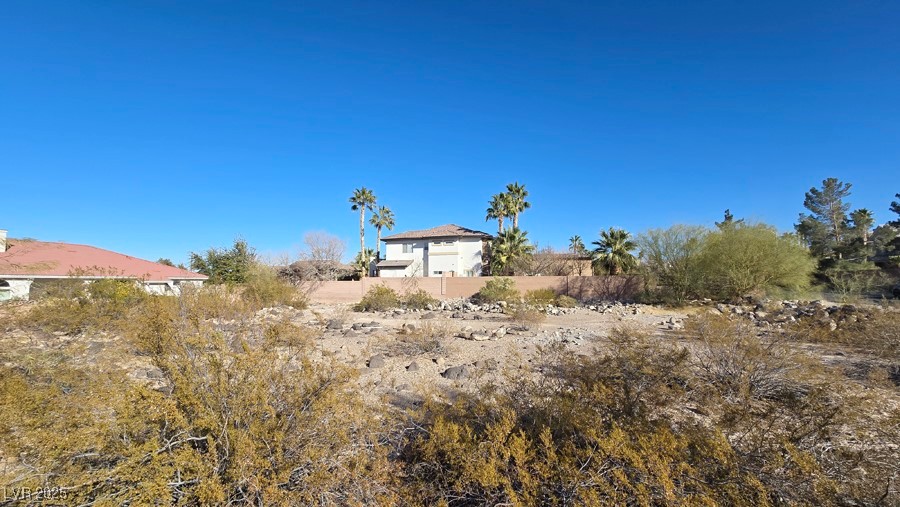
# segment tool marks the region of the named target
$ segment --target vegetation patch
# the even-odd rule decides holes
[[[365,312],[383,311],[400,307],[401,302],[399,294],[393,289],[385,285],[375,285],[369,289],[360,302],[354,308],[356,311]]]
[[[516,288],[514,280],[510,278],[501,277],[491,279],[486,282],[485,286],[481,288],[475,297],[478,301],[486,303],[494,303],[502,301],[509,303],[517,302],[522,298],[519,292]]]

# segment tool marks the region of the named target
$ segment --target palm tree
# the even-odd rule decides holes
[[[600,231],[600,240],[591,243],[597,247],[593,252],[593,262],[595,270],[604,269],[611,275],[617,275],[621,273],[626,273],[635,267],[637,263],[635,256],[631,253],[637,246],[627,231],[611,227],[606,231]]]
[[[380,260],[380,241],[382,229],[392,230],[395,224],[394,215],[391,209],[385,206],[381,206],[376,210],[374,211],[370,219],[370,224],[375,227],[377,236],[376,251],[376,260]]]
[[[501,231],[498,235],[492,242],[491,247],[491,258],[490,262],[492,275],[510,275],[514,273],[516,266],[533,254],[535,247],[527,240],[527,232],[521,230],[517,228]]]
[[[513,229],[518,228],[518,224],[519,214],[525,210],[531,207],[531,205],[527,200],[528,192],[523,185],[518,184],[518,181],[507,185],[507,195],[509,199],[510,205],[509,211],[513,219]]]
[[[360,231],[360,252],[365,251],[364,238],[365,216],[366,210],[373,210],[376,202],[376,198],[373,192],[365,187],[355,189],[349,201],[352,205],[351,210],[360,212],[360,219],[359,223]]]
[[[486,211],[486,215],[485,222],[495,218],[498,222],[498,235],[504,231],[504,220],[511,216],[510,209],[510,201],[508,195],[503,193],[493,195]]]
[[[569,248],[572,253],[577,256],[583,254],[586,250],[586,248],[581,237],[578,234],[569,238]]]
[[[357,254],[352,263],[352,266],[359,271],[361,277],[366,277],[369,275],[371,262],[375,252],[369,248],[365,248]]]

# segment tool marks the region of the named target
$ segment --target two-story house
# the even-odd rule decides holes
[[[485,242],[493,239],[491,235],[483,232],[465,228],[452,224],[448,224],[430,229],[405,232],[381,238],[385,243],[385,258],[376,265],[380,277],[434,277],[449,276],[466,277],[481,276],[483,257],[486,250]]]

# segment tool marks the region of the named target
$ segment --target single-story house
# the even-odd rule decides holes
[[[493,238],[490,234],[452,224],[448,224],[429,229],[404,232],[381,238],[385,243],[385,259],[377,263],[378,277],[438,277],[445,276],[472,277],[481,275],[486,249],[485,243]]]
[[[148,292],[159,294],[179,294],[183,285],[200,286],[207,280],[207,276],[189,271],[90,246],[58,242],[47,242],[32,240],[7,240],[7,231],[0,229],[0,301],[11,299],[29,299],[33,283],[51,280],[76,279],[87,281],[101,279],[132,279],[141,283]]]

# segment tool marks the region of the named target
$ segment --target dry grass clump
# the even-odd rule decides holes
[[[504,313],[515,323],[519,326],[525,329],[529,329],[540,324],[546,320],[546,311],[526,304],[516,304],[505,307]]]
[[[447,323],[438,323],[426,321],[422,321],[412,325],[406,325],[401,332],[383,344],[380,348],[391,355],[396,356],[408,356],[412,357],[431,354],[440,354],[446,351],[452,331]]]

